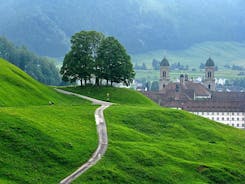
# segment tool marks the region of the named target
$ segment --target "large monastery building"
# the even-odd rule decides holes
[[[160,64],[160,71],[159,92],[144,92],[146,95],[158,103],[162,106],[186,110],[197,115],[199,115],[227,125],[245,129],[245,92],[217,92],[215,82],[215,65],[214,61],[210,58],[206,61],[205,68],[205,79],[201,82],[195,82],[189,79],[187,75],[180,75],[179,82],[172,82],[170,79],[170,65],[167,59],[164,57]]]

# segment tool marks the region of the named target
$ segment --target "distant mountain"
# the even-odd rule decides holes
[[[141,53],[146,51],[162,49],[175,50],[187,48],[197,43],[207,41],[230,41],[245,42],[245,0],[184,0],[109,0],[105,1],[99,0],[84,1],[78,0],[48,0],[50,1],[32,0],[0,0],[0,12],[5,12],[0,15],[0,35],[4,35],[16,43],[26,45],[34,51],[42,55],[54,56],[56,57],[63,56],[69,48],[69,42],[71,35],[81,30],[95,30],[103,32],[108,35],[112,35],[118,38],[126,47],[130,53]]]

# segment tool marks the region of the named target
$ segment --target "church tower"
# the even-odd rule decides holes
[[[169,71],[169,65],[170,67],[168,60],[164,57],[160,64],[160,76],[159,87],[159,91],[164,91],[166,87],[169,83],[170,82]]]
[[[206,61],[205,68],[205,77],[204,84],[210,91],[214,91],[216,90],[215,81],[214,73],[215,71],[215,66],[214,61],[210,58]]]

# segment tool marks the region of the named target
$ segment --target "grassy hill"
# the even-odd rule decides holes
[[[57,183],[77,168],[89,158],[97,146],[97,136],[94,118],[94,113],[96,106],[92,105],[86,101],[73,97],[69,97],[59,94],[51,88],[43,85],[36,81],[19,69],[6,61],[0,59],[0,156],[0,183],[7,184],[26,183],[24,184],[43,183]],[[51,106],[47,104],[51,99],[55,104]]]
[[[147,99],[136,92],[123,89],[103,88],[90,93],[91,89],[87,88],[78,88],[74,89],[68,88],[68,90],[74,91],[102,99],[106,96],[101,97],[101,91],[106,91],[113,94],[115,90],[120,94],[115,101],[112,97],[111,101],[116,102],[121,104],[114,105],[105,111],[108,129],[109,143],[109,148],[102,160],[73,183],[86,183],[90,184],[97,183],[147,183],[167,183],[171,184],[188,183],[219,183],[226,184],[235,183],[240,184],[245,182],[245,132],[240,130],[217,123],[204,118],[199,117],[183,111],[162,108],[156,105],[149,103]],[[139,104],[137,107],[137,101],[131,103],[131,99],[136,99],[140,97]],[[143,106],[141,102],[147,102]]]
[[[3,98],[0,98],[0,106],[14,106],[37,105],[48,105],[49,101],[53,101],[55,103],[63,104],[70,101],[71,98],[65,96],[58,93],[52,89],[38,82],[32,78],[20,69],[6,61],[0,58],[0,96]]]
[[[141,54],[136,55],[132,55],[132,59],[134,63],[138,63],[139,64],[145,62],[150,69],[151,63],[153,59],[161,60],[165,55],[169,60],[171,64],[180,62],[183,65],[188,65],[191,67],[199,67],[201,63],[205,63],[208,58],[211,57],[214,59],[216,65],[221,66],[227,64],[231,65],[233,64],[245,66],[245,43],[231,42],[205,42],[196,44],[189,48],[184,50],[171,51],[169,50],[158,50]]]
[[[81,91],[83,95],[92,97],[98,99],[106,101],[111,101],[111,102],[123,105],[135,105],[140,106],[138,105],[149,106],[154,106],[156,105],[154,102],[147,98],[142,94],[137,92],[130,89],[123,88],[107,87],[102,87],[104,88],[98,87],[67,87],[63,89],[65,89],[69,91],[77,93],[81,93]]]

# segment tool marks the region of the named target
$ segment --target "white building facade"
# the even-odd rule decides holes
[[[192,112],[192,113],[209,119],[218,122],[223,123],[223,124],[231,126],[242,129],[245,129],[245,112]]]

